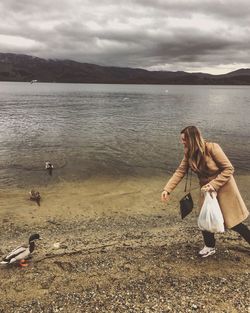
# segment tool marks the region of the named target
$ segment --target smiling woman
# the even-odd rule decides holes
[[[162,195],[162,201],[170,201],[170,194],[182,180],[189,170],[193,171],[198,177],[201,188],[200,201],[200,207],[204,201],[204,192],[212,193],[213,197],[217,197],[224,220],[225,227],[232,229],[237,232],[250,244],[250,231],[246,225],[241,223],[248,217],[249,213],[239,191],[233,176],[234,169],[231,163],[221,148],[217,143],[208,142],[204,140],[199,129],[195,126],[186,126],[181,132],[181,141],[184,147],[184,156],[179,166],[164,188]],[[202,232],[204,238],[205,246],[198,254],[202,257],[206,257],[215,253],[215,241],[214,234],[204,228]]]

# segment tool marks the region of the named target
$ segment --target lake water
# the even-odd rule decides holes
[[[246,86],[190,86],[114,85],[88,84],[24,83],[0,82],[0,187],[40,185],[62,180],[82,180],[92,176],[110,175],[115,177],[123,175],[142,175],[149,176],[172,172],[182,158],[182,147],[179,141],[179,131],[186,126],[193,124],[198,126],[206,139],[220,143],[237,170],[247,173],[250,171],[249,159],[250,151],[250,88]],[[47,159],[56,166],[51,178],[43,168]]]

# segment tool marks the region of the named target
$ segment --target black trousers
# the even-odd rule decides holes
[[[250,231],[248,227],[242,223],[239,224],[231,228],[233,230],[240,234],[250,245]],[[214,233],[213,233],[206,231],[202,231],[203,236],[205,245],[208,247],[215,247],[215,240]]]

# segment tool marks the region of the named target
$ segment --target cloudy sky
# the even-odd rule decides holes
[[[191,72],[198,71],[216,74],[224,73],[244,67],[250,68],[249,50],[250,46],[250,0],[100,0],[0,0],[0,52],[22,53],[46,58],[69,59],[84,62],[106,65],[137,67],[153,70],[183,70]]]

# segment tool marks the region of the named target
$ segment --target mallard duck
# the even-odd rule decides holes
[[[45,163],[45,168],[49,173],[50,176],[52,176],[52,172],[54,167],[52,163],[48,161]]]
[[[35,247],[35,240],[40,240],[40,235],[38,234],[34,234],[29,237],[29,244],[24,244],[20,246],[19,246],[13,250],[7,255],[6,255],[0,263],[1,264],[10,264],[19,262],[19,265],[23,266],[27,266],[26,260],[31,254],[34,251]]]
[[[40,205],[41,196],[39,192],[32,189],[29,193],[30,197],[30,200],[35,201],[36,201],[36,202],[38,205],[39,207]]]

